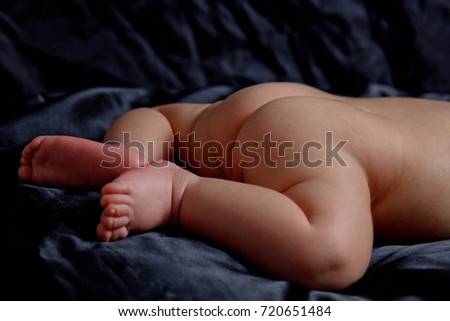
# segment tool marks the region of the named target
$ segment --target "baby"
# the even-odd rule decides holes
[[[173,104],[150,108],[133,109],[117,119],[105,135],[105,143],[64,136],[38,136],[24,148],[18,175],[24,182],[64,188],[102,188],[101,205],[104,209],[96,232],[103,242],[122,239],[132,232],[145,232],[162,225],[177,225],[201,235],[230,249],[272,276],[317,289],[338,290],[347,287],[362,277],[368,267],[374,240],[399,243],[432,241],[450,237],[450,102],[403,98],[356,98],[336,96],[301,84],[285,83],[268,83],[245,88],[218,102],[211,104]]]

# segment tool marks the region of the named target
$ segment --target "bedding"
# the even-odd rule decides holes
[[[95,229],[101,212],[99,190],[76,190],[42,187],[20,182],[17,175],[21,151],[25,144],[37,135],[69,135],[101,141],[106,129],[116,117],[133,108],[177,101],[210,102],[218,100],[243,87],[263,82],[288,81],[308,84],[336,94],[371,97],[388,96],[411,96],[450,101],[450,4],[447,0],[345,1],[297,0],[273,1],[196,1],[147,0],[111,1],[104,0],[24,1],[3,0],[0,4],[0,151],[2,231],[1,252],[2,299],[7,300],[447,300],[450,283],[450,240],[410,245],[375,244],[369,270],[359,282],[340,292],[315,291],[281,280],[273,280],[220,246],[182,230],[163,228],[115,242],[103,243],[96,240]]]

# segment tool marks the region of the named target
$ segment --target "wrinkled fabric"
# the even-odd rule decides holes
[[[229,251],[195,235],[176,229],[160,229],[111,243],[99,242],[94,233],[101,211],[98,190],[68,190],[34,186],[18,182],[17,173],[22,147],[34,137],[40,135],[69,135],[101,141],[106,130],[116,117],[133,108],[177,101],[192,102],[214,102],[245,86],[269,81],[290,81],[308,84],[337,94],[369,97],[392,96],[413,96],[450,101],[450,5],[446,0],[403,0],[385,4],[380,1],[330,1],[308,0],[266,1],[143,1],[69,0],[65,1],[8,0],[0,2],[0,151],[2,192],[2,299],[139,300],[432,300],[449,299],[446,289],[450,286],[450,240],[411,245],[375,245],[367,274],[354,285],[340,292],[313,291],[282,280],[271,279]]]

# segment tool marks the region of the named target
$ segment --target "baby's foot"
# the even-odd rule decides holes
[[[104,208],[101,219],[97,227],[97,234],[100,239],[104,241],[111,241],[124,238],[131,232],[143,232],[151,230],[157,227],[171,223],[174,220],[173,215],[181,200],[182,191],[186,180],[183,178],[193,174],[183,170],[170,162],[166,162],[153,166],[151,165],[146,168],[127,171],[110,183],[106,184],[102,189],[101,206]]]
[[[30,142],[24,149],[22,153],[21,165],[18,171],[19,178],[23,181],[41,185],[65,188],[85,188],[100,187],[109,182],[125,171],[138,166],[139,162],[138,155],[127,155],[131,160],[126,168],[122,162],[124,154],[121,148],[112,146],[106,146],[102,143],[80,138],[65,136],[39,136]]]

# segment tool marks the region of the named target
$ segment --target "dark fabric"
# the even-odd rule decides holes
[[[137,106],[150,106],[173,101],[212,102],[248,85],[272,81],[288,81],[304,83],[335,93],[356,96],[417,96],[450,101],[450,4],[447,0],[349,1],[290,0],[284,1],[137,1],[73,0],[59,1],[5,0],[0,3],[0,150],[2,188],[1,198],[3,217],[1,245],[2,261],[2,299],[151,300],[415,300],[449,299],[446,289],[450,287],[450,241],[405,246],[395,245],[375,245],[369,270],[361,281],[344,291],[334,293],[314,291],[283,281],[270,279],[228,251],[208,241],[180,230],[160,230],[133,236],[119,242],[101,243],[96,239],[95,229],[100,213],[99,190],[66,190],[32,186],[18,181],[17,174],[21,150],[26,143],[37,135],[71,135],[100,141],[109,125],[117,116]]]

